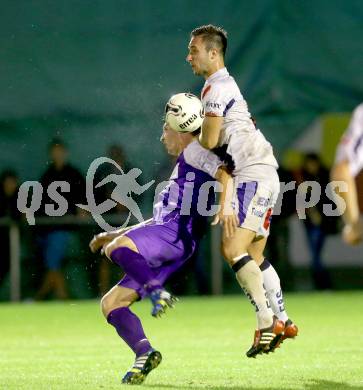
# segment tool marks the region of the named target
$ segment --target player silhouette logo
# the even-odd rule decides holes
[[[152,180],[144,185],[140,185],[136,180],[142,172],[139,168],[133,168],[126,173],[122,169],[114,160],[106,157],[99,157],[92,162],[87,172],[86,181],[86,191],[87,205],[77,204],[77,206],[90,212],[97,224],[106,231],[109,231],[127,226],[132,214],[141,224],[144,220],[138,205],[132,197],[132,193],[139,195],[146,191],[156,180]],[[128,216],[122,226],[114,227],[108,224],[101,215],[115,207],[118,203],[126,207],[129,211]],[[104,201],[97,206],[93,190],[111,182],[115,183],[116,185],[111,194],[111,198]],[[110,174],[94,186],[94,176],[99,166],[104,163],[108,163],[114,165],[121,174]]]

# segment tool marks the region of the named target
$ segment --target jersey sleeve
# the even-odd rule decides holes
[[[205,112],[205,116],[211,116],[224,117],[229,108],[229,105],[231,105],[235,102],[229,96],[228,89],[220,83],[214,83],[206,86],[205,87],[202,92],[202,102]]]
[[[187,163],[195,168],[200,170],[210,175],[211,177],[215,178],[218,168],[224,164],[217,155],[201,146],[197,140],[188,146],[184,151],[184,156],[186,163]]]
[[[336,156],[335,161],[338,163],[345,160],[349,161],[350,170],[352,175],[355,176],[358,174],[363,167],[363,103],[353,111],[351,120],[347,129],[343,135],[337,148]]]

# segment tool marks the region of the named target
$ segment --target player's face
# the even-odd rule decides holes
[[[209,76],[211,63],[210,52],[208,52],[201,36],[195,36],[197,37],[192,37],[188,46],[188,54],[186,60],[191,66],[194,74],[202,76]]]
[[[166,122],[163,127],[163,132],[161,137],[160,140],[165,146],[167,150],[168,154],[172,155],[173,156],[177,156],[181,153],[181,149],[179,133],[171,129],[169,125]]]

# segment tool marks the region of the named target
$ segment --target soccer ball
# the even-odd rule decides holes
[[[192,132],[201,127],[204,117],[204,112],[202,104],[199,98],[190,93],[179,93],[172,96],[167,103],[165,109],[165,121],[174,131],[183,132]]]

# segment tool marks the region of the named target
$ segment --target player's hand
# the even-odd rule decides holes
[[[361,221],[351,224],[347,224],[343,229],[342,235],[343,241],[349,245],[357,245],[362,242],[363,238],[363,227]]]
[[[237,216],[234,214],[230,215],[225,215],[220,221],[220,222],[223,226],[223,233],[226,238],[232,238],[234,235],[238,227],[238,221],[239,223]]]
[[[239,225],[239,221],[237,216],[232,208],[233,207],[223,207],[220,212],[216,214],[212,223],[210,224],[213,226],[217,225],[219,223],[223,228],[223,233],[226,238],[231,238],[234,236],[235,232]]]
[[[89,245],[91,252],[95,253],[102,248],[107,244],[114,238],[111,234],[107,232],[103,232],[94,236],[92,240],[90,241]]]

